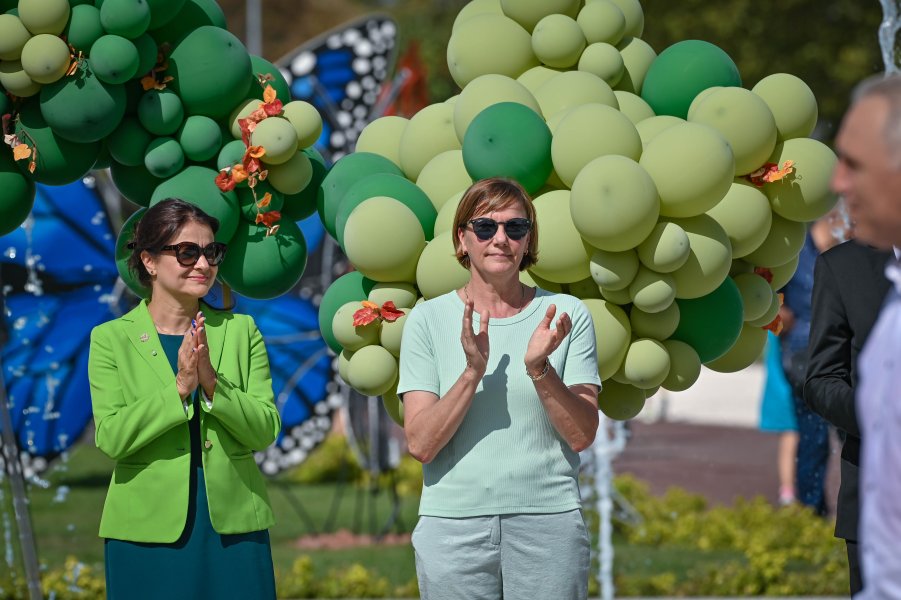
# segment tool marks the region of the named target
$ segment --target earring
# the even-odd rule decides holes
[[[156,272],[154,271],[150,271],[149,273],[151,276],[155,276]]]

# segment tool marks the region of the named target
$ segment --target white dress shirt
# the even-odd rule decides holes
[[[854,600],[901,600],[901,262],[899,249],[895,248],[895,259],[886,266],[886,276],[892,284],[877,321],[859,357],[860,378],[856,399],[857,413],[862,435],[861,464],[861,509],[860,528],[861,560],[864,589]]]

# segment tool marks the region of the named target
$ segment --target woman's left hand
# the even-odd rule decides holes
[[[556,305],[552,304],[548,308],[546,314],[532,335],[527,347],[525,355],[525,366],[529,373],[541,372],[548,357],[560,344],[569,333],[572,327],[571,319],[567,313],[562,313],[556,322],[556,328],[552,330],[550,326],[556,312]]]
[[[195,336],[197,352],[199,384],[203,389],[208,399],[212,400],[217,382],[217,374],[211,363],[205,328],[205,318],[200,311],[196,317],[196,331]]]

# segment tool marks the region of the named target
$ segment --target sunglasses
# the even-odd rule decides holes
[[[169,251],[174,251],[176,259],[180,265],[187,267],[193,267],[199,260],[202,254],[205,258],[210,266],[218,266],[223,260],[225,256],[227,247],[225,243],[217,242],[213,242],[201,248],[199,245],[193,242],[181,242],[177,244],[162,246],[158,252]]]
[[[506,236],[513,240],[517,241],[525,237],[531,231],[532,223],[528,218],[514,218],[504,222],[499,222],[489,218],[477,218],[469,221],[473,231],[479,240],[486,241],[492,239],[496,234],[500,225],[504,226]]]

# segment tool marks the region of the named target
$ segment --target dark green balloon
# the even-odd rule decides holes
[[[403,175],[399,167],[386,158],[373,153],[361,152],[355,152],[341,158],[330,170],[324,179],[321,186],[322,192],[321,200],[317,197],[317,210],[326,229],[333,238],[337,239],[335,224],[339,204],[347,191],[357,182],[370,175],[378,173],[390,173],[399,176]]]
[[[738,68],[729,56],[718,47],[708,42],[697,40],[686,40],[672,45],[657,56],[652,63],[645,77],[641,93],[641,97],[650,105],[656,115],[670,115],[685,119],[692,101],[702,91],[712,86],[731,87],[741,87],[742,83]]]
[[[100,11],[91,4],[80,4],[72,7],[69,23],[63,33],[68,43],[78,51],[84,52],[88,57],[95,41],[105,34],[100,21]]]
[[[150,293],[150,289],[141,285],[139,278],[128,268],[128,261],[132,254],[132,250],[128,249],[127,245],[132,241],[135,227],[146,212],[146,208],[140,208],[127,219],[123,225],[118,235],[115,247],[115,261],[119,276],[131,291],[141,298],[147,298]]]
[[[156,64],[157,60],[158,48],[155,40],[148,34],[146,33],[131,40],[137,49],[139,57],[139,63],[136,77],[142,77],[148,74]]]
[[[0,190],[4,190],[0,195],[0,236],[4,236],[13,231],[27,218],[33,206],[35,197],[35,183],[18,169],[8,147],[0,147]]]
[[[114,160],[124,165],[131,166],[143,165],[147,148],[153,137],[140,123],[136,117],[126,116],[114,132],[106,140],[109,151]]]
[[[506,177],[516,180],[532,195],[544,185],[553,168],[551,157],[551,133],[543,118],[525,105],[513,102],[502,102],[490,106],[481,111],[468,126],[462,144],[463,160],[467,171],[474,181],[494,177]]]
[[[147,0],[151,14],[151,18],[149,26],[152,30],[158,28],[172,21],[179,13],[185,4],[185,0]]]
[[[121,84],[136,76],[140,64],[140,59],[137,47],[132,41],[121,36],[109,34],[98,38],[93,45],[89,62],[91,69],[97,78],[108,84]]]
[[[0,114],[5,114],[8,112],[10,105],[9,97],[5,93],[1,85],[0,87]]]
[[[109,168],[111,164],[112,158],[108,149],[108,144],[104,141],[102,143],[101,150],[91,170],[103,170]]]
[[[226,21],[224,13],[215,0],[186,0],[175,16],[159,27],[154,26],[150,33],[158,44],[168,43],[173,46],[178,43],[188,34],[200,27],[210,25],[226,29]],[[152,7],[157,2],[151,2]],[[163,0],[167,2],[172,0]]]
[[[285,105],[293,100],[289,86],[280,69],[270,62],[261,57],[251,54],[250,57],[254,81],[250,88],[248,97],[262,100],[264,91],[266,85],[271,85],[276,92],[277,97]],[[272,81],[266,82],[261,85],[257,84],[257,76],[261,74],[273,77]]]
[[[340,343],[335,339],[332,329],[332,323],[335,315],[340,307],[350,302],[361,302],[366,300],[376,282],[364,277],[359,271],[353,271],[338,278],[327,288],[320,301],[318,317],[320,331],[325,342],[336,353],[340,353],[343,349]]]
[[[47,122],[58,135],[73,142],[94,142],[103,139],[116,129],[124,116],[126,107],[126,94],[124,86],[104,83],[88,69],[44,86],[40,93],[40,105],[42,113]]]
[[[241,140],[232,140],[224,145],[219,152],[217,159],[217,169],[222,169],[233,166],[241,161],[247,149]]]
[[[151,141],[147,148],[144,159],[144,164],[150,173],[158,177],[165,179],[174,175],[184,167],[185,155],[180,145],[174,138],[168,137],[159,137]]]
[[[281,211],[284,203],[284,198],[283,194],[274,189],[267,181],[259,182],[253,190],[246,185],[242,185],[235,188],[242,216],[247,221],[251,223],[255,222],[257,214],[256,203],[264,197],[267,192],[271,195],[270,206],[260,209],[260,212]],[[253,196],[256,192],[256,198]]]
[[[139,206],[148,207],[154,190],[163,180],[150,174],[142,162],[136,166],[129,166],[118,163],[113,160],[110,165],[110,172],[113,182],[118,190],[126,199]]]
[[[198,115],[194,115],[187,118],[177,133],[177,138],[187,158],[196,162],[206,161],[216,156],[222,145],[222,134],[218,123],[208,117]]]
[[[152,89],[143,94],[138,104],[137,114],[142,125],[151,133],[161,136],[170,135],[176,132],[184,120],[185,113],[182,101],[176,92],[170,89],[158,90]]]
[[[215,237],[216,241],[228,243],[238,227],[239,213],[237,198],[234,191],[222,192],[215,184],[217,172],[205,167],[191,165],[170,179],[166,180],[153,191],[150,207],[167,198],[177,198],[198,206],[203,211],[219,220],[219,229]]]
[[[101,142],[78,143],[70,141],[56,134],[43,117],[40,105],[35,102],[26,102],[22,107],[16,127],[16,133],[26,132],[38,149],[35,173],[28,175],[36,182],[51,185],[64,185],[79,180],[93,167],[101,150]],[[16,161],[16,166],[25,174],[28,169],[28,160]]]
[[[147,31],[151,20],[150,7],[146,0],[104,0],[100,8],[101,24],[107,33],[121,36],[129,39],[137,37]]]
[[[219,269],[219,278],[239,294],[256,299],[268,299],[277,297],[289,291],[299,280],[306,266],[307,252],[306,242],[300,229],[293,221],[281,220],[276,234],[267,237],[265,227],[241,221],[238,225],[237,231],[229,242],[226,257]]]
[[[714,360],[724,355],[737,341],[743,325],[743,306],[739,290],[731,277],[726,277],[723,283],[715,290],[709,294],[695,299],[675,299],[679,307],[680,318],[679,325],[671,338],[687,343],[695,349],[702,363]]]
[[[301,151],[309,157],[313,171],[311,180],[305,188],[296,194],[286,195],[282,211],[282,215],[295,221],[302,220],[317,212],[317,201],[321,191],[321,185],[328,172],[324,159],[315,147],[309,147]]]

